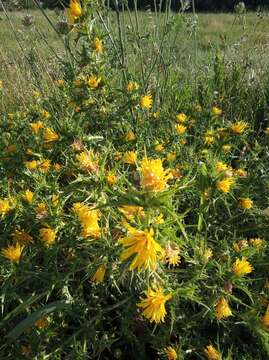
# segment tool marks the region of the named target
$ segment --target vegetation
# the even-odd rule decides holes
[[[72,0],[68,12],[33,12],[34,18],[17,13],[4,13],[2,21],[14,28],[1,27],[4,49],[0,54],[6,66],[1,70],[0,216],[1,255],[0,260],[1,297],[0,350],[1,358],[12,359],[162,359],[261,360],[269,357],[268,202],[269,95],[268,88],[266,14],[202,15],[166,12],[111,12],[92,1],[84,0],[81,7],[77,0]]]

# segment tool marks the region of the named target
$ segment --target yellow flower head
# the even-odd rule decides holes
[[[47,159],[43,159],[45,160],[41,160],[39,164],[39,170],[44,171],[42,172],[47,172],[49,169],[51,165],[51,160]]]
[[[259,238],[253,238],[249,239],[249,241],[250,245],[258,249],[262,248],[263,246],[265,241],[263,239]]]
[[[102,53],[103,51],[103,47],[102,42],[99,38],[95,38],[92,44],[92,50],[96,53]]]
[[[56,141],[59,139],[59,135],[55,133],[52,129],[48,128],[45,128],[44,135],[44,139],[45,143],[48,143]]]
[[[243,276],[243,275],[251,273],[253,271],[253,267],[252,266],[249,262],[244,256],[241,260],[238,257],[236,260],[233,265],[233,273],[237,276]]]
[[[70,0],[69,6],[69,10],[70,14],[74,19],[78,18],[82,16],[82,9],[80,3],[76,0]]]
[[[176,158],[176,154],[174,153],[167,153],[166,158],[167,161],[171,162],[175,160]]]
[[[110,172],[109,172],[106,177],[106,180],[109,185],[115,185],[113,184],[117,183],[118,179],[116,175],[114,173]]]
[[[41,240],[45,245],[49,246],[54,244],[56,239],[56,233],[54,229],[48,227],[46,228],[41,228],[39,233]]]
[[[217,172],[221,172],[225,171],[229,169],[229,166],[226,164],[222,162],[217,162],[216,165],[216,170]]]
[[[100,217],[100,213],[98,209],[91,209],[89,206],[82,203],[75,203],[73,206],[73,210],[74,212],[78,217],[81,223],[82,227],[82,231],[81,236],[85,238],[91,237],[92,238],[96,239],[100,238],[101,234],[101,233],[98,221]]]
[[[211,111],[212,113],[212,115],[216,116],[220,116],[222,114],[222,110],[221,109],[217,107],[213,107]]]
[[[231,129],[233,133],[239,135],[241,134],[247,129],[248,125],[246,122],[242,121],[237,121],[239,122],[232,123],[230,126]]]
[[[24,230],[20,231],[21,230],[15,230],[15,233],[12,234],[12,240],[16,243],[20,244],[21,245],[25,245],[32,242],[33,238],[26,232]]]
[[[10,203],[8,199],[0,199],[0,215],[6,215],[10,210],[11,212],[11,207]]]
[[[45,328],[49,325],[49,321],[48,320],[45,316],[37,320],[34,324],[34,326],[40,330],[44,329]]]
[[[155,151],[158,152],[163,152],[164,151],[164,147],[163,144],[159,144],[155,145]]]
[[[167,263],[170,268],[170,266],[174,267],[179,265],[181,261],[180,253],[178,248],[176,246],[175,248],[171,247],[170,243],[168,243],[165,248],[165,252],[164,259],[166,263]]]
[[[39,121],[37,122],[28,124],[30,125],[28,126],[30,126],[33,133],[36,134],[40,131],[39,130],[43,128],[44,127],[43,122]]]
[[[232,146],[228,144],[226,144],[222,146],[222,150],[225,152],[229,152],[230,151]]]
[[[269,306],[268,304],[265,315],[261,318],[261,321],[264,326],[268,328],[269,326]]]
[[[34,193],[28,189],[22,194],[23,201],[24,200],[28,202],[28,203],[32,203],[34,195]]]
[[[181,135],[185,133],[187,129],[186,126],[180,124],[176,124],[175,127],[175,131],[176,129],[177,134]]]
[[[106,270],[105,266],[101,265],[96,271],[94,275],[92,276],[91,281],[97,283],[102,283],[104,280],[104,278]]]
[[[21,256],[24,246],[21,245],[17,243],[18,244],[12,245],[10,245],[6,248],[2,250],[2,255],[9,260],[14,263],[19,263],[21,258]]]
[[[135,164],[137,160],[137,153],[134,151],[127,151],[124,155],[123,161],[125,162],[123,163],[130,164]]]
[[[144,109],[150,109],[152,106],[153,101],[152,99],[152,95],[148,94],[149,95],[143,95],[140,99],[140,106]]]
[[[27,161],[24,163],[27,169],[31,171],[37,169],[38,165],[38,162],[35,160],[31,160],[33,161]]]
[[[40,114],[43,118],[47,119],[51,117],[50,113],[46,110],[42,109],[40,112]]]
[[[166,354],[167,360],[177,360],[177,353],[175,349],[171,346],[166,346],[168,347],[164,348],[164,353]]]
[[[213,255],[213,251],[210,249],[205,249],[204,254],[203,252],[203,257],[205,262],[209,262],[208,261]]]
[[[128,236],[120,239],[119,241],[123,246],[125,248],[121,254],[121,260],[123,261],[133,256],[134,257],[129,267],[129,270],[133,270],[137,268],[138,270],[147,269],[155,270],[157,264],[157,260],[161,256],[158,254],[163,254],[163,250],[161,246],[154,240],[153,236],[154,234],[153,229],[143,231],[133,229]]]
[[[202,107],[199,103],[198,105],[196,105],[194,110],[199,113],[202,112]]]
[[[207,345],[204,349],[204,353],[206,356],[208,360],[221,360],[221,358],[220,354],[215,348],[213,345]]]
[[[42,218],[47,217],[48,213],[48,210],[46,204],[45,204],[41,202],[41,203],[38,204],[36,208],[36,213],[38,218]]]
[[[232,177],[228,177],[221,180],[217,181],[216,186],[218,190],[224,193],[228,193],[229,192],[231,187],[234,183],[234,178]]]
[[[127,85],[127,90],[128,92],[132,92],[136,90],[138,90],[139,86],[136,82],[129,82]]]
[[[167,186],[167,182],[170,177],[171,179],[171,175],[169,171],[170,170],[164,170],[163,166],[162,161],[161,159],[152,159],[144,158],[141,163],[140,171],[141,175],[140,184],[142,188],[143,189],[147,191],[152,191],[159,192],[164,190]]]
[[[90,172],[92,173],[96,173],[99,167],[98,162],[97,156],[92,150],[88,151],[89,150],[84,150],[84,151],[76,155],[76,159],[78,162],[79,167],[84,171]]]
[[[221,297],[218,301],[215,308],[216,315],[217,319],[221,319],[226,318],[230,316],[232,316],[232,312],[230,308],[228,303],[224,297]]]
[[[253,201],[249,198],[239,198],[238,203],[241,208],[246,209],[251,209],[253,205]]]
[[[143,207],[132,205],[124,205],[120,207],[119,206],[119,211],[123,214],[125,218],[131,221],[133,221],[137,215],[138,218],[142,218],[144,216]]]
[[[239,168],[239,169],[234,170],[234,174],[237,176],[241,177],[242,178],[246,178],[247,176],[247,172],[244,170]]]
[[[180,123],[185,123],[187,119],[187,115],[183,113],[179,113],[176,117],[177,121]]]
[[[166,314],[165,303],[172,298],[172,294],[164,295],[163,290],[164,289],[160,287],[156,289],[152,288],[149,288],[145,293],[146,297],[145,298],[141,298],[141,302],[136,305],[144,310],[143,311],[142,313],[144,317],[146,317],[150,322],[161,323],[159,322],[164,322],[164,319]]]
[[[87,81],[88,86],[93,90],[98,88],[99,85],[101,81],[101,77],[97,78],[99,77],[94,76],[90,76]]]
[[[56,80],[56,85],[59,87],[63,87],[65,83],[65,80],[63,79],[60,79]]]

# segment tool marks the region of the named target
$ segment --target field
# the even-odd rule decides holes
[[[0,359],[69,360],[99,359],[186,360],[264,360],[269,358],[269,235],[269,56],[269,13],[247,13],[244,9],[232,14],[198,14],[193,13],[108,11],[95,2],[71,0],[69,13],[35,10],[11,12],[0,13],[0,278],[1,293],[0,344]]]

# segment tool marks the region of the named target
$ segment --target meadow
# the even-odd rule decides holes
[[[0,265],[1,304],[0,335],[0,359],[70,360],[98,359],[223,360],[263,360],[269,358],[269,261],[268,255],[269,211],[269,73],[268,68],[269,14],[241,12],[230,14],[198,14],[194,12],[108,11],[97,2],[72,0],[66,12],[37,10],[1,13],[0,28]]]

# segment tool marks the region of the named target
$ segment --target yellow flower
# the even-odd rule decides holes
[[[266,134],[269,135],[269,127],[267,127],[265,131]]]
[[[129,82],[127,85],[127,91],[130,92],[137,90],[138,90],[139,86],[136,82]]]
[[[168,360],[177,360],[177,353],[175,349],[171,346],[167,346],[169,347],[164,348],[164,351],[166,355],[167,359]]]
[[[247,177],[247,172],[244,170],[239,168],[239,169],[234,170],[234,173],[235,175],[240,177],[243,178]]]
[[[97,283],[101,283],[103,282],[106,270],[105,266],[101,265],[96,271],[94,275],[92,276],[91,281]]]
[[[259,249],[263,247],[264,243],[264,240],[260,238],[253,238],[249,239],[249,241],[250,245],[254,247]]]
[[[238,203],[241,208],[246,209],[251,209],[253,205],[253,201],[249,198],[239,198]]]
[[[92,44],[92,50],[96,53],[102,53],[103,51],[102,41],[98,38],[95,38]]]
[[[215,348],[213,345],[207,345],[204,349],[204,353],[206,356],[208,360],[221,360],[220,354]]]
[[[268,328],[269,326],[269,306],[268,304],[265,315],[261,318],[261,321],[264,326]]]
[[[165,147],[161,144],[157,144],[155,147],[155,151],[158,152],[163,152],[164,148]]]
[[[43,218],[47,216],[48,215],[48,211],[46,205],[43,203],[39,203],[36,208],[36,213],[38,218]]]
[[[133,131],[128,131],[125,136],[125,140],[128,141],[132,141],[136,139],[136,137]]]
[[[6,215],[10,210],[11,212],[11,207],[10,203],[8,199],[0,199],[0,215]]]
[[[124,216],[124,217],[131,221],[133,221],[137,215],[138,218],[142,218],[144,214],[143,209],[143,207],[131,205],[124,205],[120,207],[119,206],[119,210]]]
[[[181,261],[180,253],[178,248],[176,246],[175,248],[171,247],[170,243],[168,243],[165,248],[165,254],[164,259],[166,263],[167,263],[170,268],[170,266],[174,267],[179,265]]]
[[[133,270],[137,268],[139,270],[144,269],[148,269],[155,270],[157,263],[157,259],[161,256],[157,255],[164,252],[163,251],[162,247],[154,240],[153,236],[154,234],[153,229],[142,231],[143,230],[129,229],[131,230],[129,235],[125,237],[120,239],[119,241],[125,248],[121,254],[121,260],[123,261],[135,255],[129,267],[129,270]]]
[[[185,133],[187,129],[186,126],[180,124],[176,124],[175,127],[175,131],[176,129],[177,134],[181,135]]]
[[[39,232],[40,237],[42,242],[44,242],[45,245],[49,246],[54,244],[56,239],[56,233],[54,229],[47,227],[45,228],[41,228]]]
[[[240,240],[238,243],[234,243],[233,245],[233,249],[237,252],[239,252],[243,249],[247,247],[248,247],[248,242],[245,240]]]
[[[177,121],[180,123],[185,123],[187,119],[187,115],[183,113],[179,113],[176,117]]]
[[[47,172],[49,169],[51,165],[51,160],[47,159],[43,159],[45,160],[41,160],[39,164],[39,169],[44,172]]]
[[[50,118],[51,117],[50,113],[46,110],[42,109],[40,112],[41,116],[45,118],[46,119]]]
[[[31,160],[33,161],[27,161],[24,163],[27,169],[31,171],[36,169],[38,166],[38,162],[35,160]]]
[[[86,171],[93,173],[96,173],[99,167],[98,162],[97,156],[92,150],[88,151],[89,150],[84,150],[84,151],[76,155],[76,159],[78,162],[79,167],[83,170]]]
[[[243,275],[251,273],[253,271],[253,267],[252,266],[249,262],[244,256],[241,260],[238,257],[236,260],[234,264],[233,265],[233,273],[237,276],[243,276]]]
[[[57,206],[58,202],[59,202],[59,196],[55,194],[52,194],[51,199],[52,206]]]
[[[34,324],[34,326],[38,328],[40,330],[44,329],[45,328],[49,325],[48,319],[45,316],[37,320]]]
[[[64,86],[65,82],[65,80],[63,79],[58,79],[57,81],[56,79],[56,84],[59,88],[60,87]]]
[[[217,107],[213,107],[211,111],[212,113],[212,115],[216,116],[220,116],[222,114],[222,110],[221,109]]]
[[[167,182],[171,177],[171,173],[170,175],[169,170],[164,170],[161,159],[152,159],[144,158],[141,163],[141,165],[140,169],[141,175],[140,184],[142,188],[143,189],[147,191],[153,191],[157,192],[165,190],[167,186]]]
[[[216,186],[218,190],[224,193],[228,193],[230,190],[230,189],[234,182],[234,178],[232,177],[228,177],[222,180],[217,181]]]
[[[176,154],[174,153],[167,153],[166,158],[167,161],[171,162],[175,160],[176,158]]]
[[[116,175],[112,173],[108,173],[106,177],[106,180],[109,185],[115,185],[113,184],[117,183],[118,180]]]
[[[137,306],[142,308],[143,310],[142,314],[151,322],[160,323],[160,322],[164,322],[164,319],[166,314],[165,303],[172,298],[172,294],[164,295],[163,290],[164,289],[160,287],[156,289],[150,288],[145,292],[146,298],[141,298],[141,302],[137,304]]]
[[[243,133],[246,129],[248,126],[248,124],[246,122],[242,121],[237,121],[239,122],[232,123],[230,126],[231,129],[233,133],[239,135]]]
[[[222,162],[217,162],[216,164],[216,168],[217,172],[222,172],[229,169],[229,166],[226,164]]]
[[[150,109],[152,106],[153,101],[152,99],[152,95],[148,94],[149,95],[143,95],[140,99],[140,106],[145,109]]]
[[[221,297],[218,301],[216,307],[215,306],[216,315],[217,319],[221,319],[226,318],[230,316],[232,316],[232,312],[230,308],[228,303],[225,298]]]
[[[82,9],[80,3],[76,0],[70,0],[69,7],[70,15],[75,19],[76,19],[82,16]]]
[[[198,105],[195,106],[195,111],[199,113],[202,112],[202,106],[198,104]]]
[[[229,152],[230,151],[232,146],[228,144],[226,144],[222,146],[223,151],[225,152]]]
[[[101,234],[100,228],[98,222],[100,215],[100,213],[98,209],[91,209],[89,206],[82,203],[75,203],[73,206],[73,210],[74,212],[78,217],[82,225],[82,231],[81,236],[85,238],[91,237],[96,239],[100,238]]]
[[[12,262],[17,263],[19,263],[21,258],[22,252],[24,248],[25,247],[21,245],[17,243],[18,244],[12,245],[10,245],[6,248],[2,250],[2,255],[6,258]]]
[[[59,163],[56,163],[52,165],[53,170],[57,171],[58,173],[60,171],[62,167]]]
[[[15,230],[15,233],[12,234],[12,240],[16,243],[20,244],[21,245],[25,245],[32,242],[33,238],[26,232],[24,230],[20,231],[21,230]]]
[[[29,203],[32,203],[34,195],[34,193],[28,189],[22,194],[22,198]]]
[[[212,144],[214,141],[214,136],[213,136],[214,134],[212,130],[207,130],[205,134],[204,140],[204,144],[208,146]]]
[[[44,135],[44,139],[45,143],[48,143],[56,141],[59,139],[59,135],[53,131],[53,130],[49,128],[45,128]]]
[[[88,86],[93,90],[97,88],[99,85],[101,81],[101,77],[97,78],[96,76],[90,76],[87,81]]]
[[[205,262],[209,262],[208,261],[213,255],[213,251],[210,249],[206,249],[203,254],[203,259],[204,257]]]
[[[134,151],[129,151],[124,154],[124,158],[123,159],[124,163],[129,164],[135,164],[137,160],[137,153]]]

